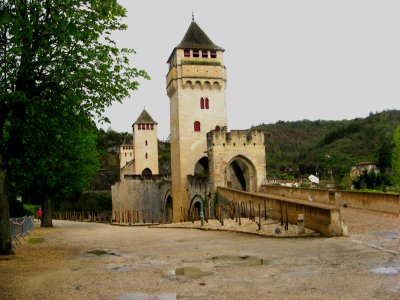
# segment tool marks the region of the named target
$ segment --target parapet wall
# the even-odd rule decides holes
[[[112,188],[112,218],[114,222],[121,223],[135,223],[144,222],[148,223],[155,222],[162,222],[164,210],[164,199],[167,192],[171,187],[171,182],[162,176],[152,175],[154,176],[129,175],[125,175],[124,180],[116,183]]]
[[[298,215],[304,215],[304,226],[315,231],[320,233],[325,236],[339,236],[343,235],[341,224],[340,210],[337,208],[332,208],[324,204],[314,203],[302,200],[286,199],[281,196],[264,195],[260,193],[257,194],[239,191],[221,187],[218,187],[218,192],[221,197],[238,204],[242,203],[247,204],[251,201],[253,207],[259,207],[268,209],[271,213],[273,219],[286,221],[286,217],[289,223],[296,224],[298,223]]]
[[[328,204],[334,206],[343,206],[345,205],[349,207],[369,210],[379,212],[389,213],[399,215],[400,211],[400,194],[371,193],[351,191],[341,191],[322,189],[299,188],[270,185],[264,185],[261,190],[264,193],[283,196],[315,202]]]
[[[231,147],[240,146],[244,146],[248,145],[249,146],[264,145],[264,132],[261,130],[233,130],[229,132],[223,131],[212,131],[207,133],[207,137],[208,147],[221,146],[233,146]]]

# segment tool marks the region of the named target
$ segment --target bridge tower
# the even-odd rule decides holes
[[[139,116],[132,126],[133,132],[133,144],[134,166],[135,167],[134,174],[152,175],[159,174],[158,161],[158,147],[157,128],[157,124],[145,109],[144,109]]]
[[[173,200],[173,222],[179,222],[182,210],[188,212],[188,198],[187,175],[194,175],[196,163],[200,162],[204,168],[208,168],[207,146],[206,133],[212,130],[226,130],[227,126],[226,99],[225,93],[226,85],[226,70],[223,59],[224,49],[214,44],[193,19],[180,44],[174,48],[167,62],[169,66],[169,71],[167,75],[166,90],[170,100],[171,155],[172,196]]]

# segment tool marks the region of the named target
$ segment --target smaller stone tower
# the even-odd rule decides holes
[[[133,144],[134,166],[134,174],[152,175],[159,174],[158,161],[158,147],[157,128],[157,124],[145,109],[144,109],[138,118],[132,126],[133,130]]]
[[[124,142],[120,147],[120,167],[121,169],[127,165],[128,163],[134,159],[134,152],[132,143],[127,143],[125,140]]]

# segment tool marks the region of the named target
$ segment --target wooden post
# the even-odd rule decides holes
[[[250,199],[249,202],[249,211],[250,209],[249,214],[249,218],[251,221],[252,217],[252,203]]]
[[[267,220],[267,212],[266,199],[264,199],[264,220]]]
[[[238,209],[239,221],[239,225],[241,225],[241,208],[239,203],[238,205]]]
[[[221,214],[221,225],[224,226],[224,205],[222,205]]]
[[[288,204],[286,201],[286,217],[285,230],[288,230]]]

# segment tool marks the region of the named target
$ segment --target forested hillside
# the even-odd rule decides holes
[[[267,172],[269,176],[276,176],[283,173],[288,173],[296,177],[302,174],[317,174],[322,177],[326,176],[332,171],[334,177],[340,180],[344,178],[354,163],[362,161],[377,161],[382,167],[387,167],[391,152],[391,144],[395,127],[400,123],[400,110],[391,110],[372,114],[365,118],[359,118],[351,120],[333,121],[310,121],[306,120],[293,122],[286,122],[280,121],[274,124],[264,124],[253,127],[265,130],[267,158]]]

